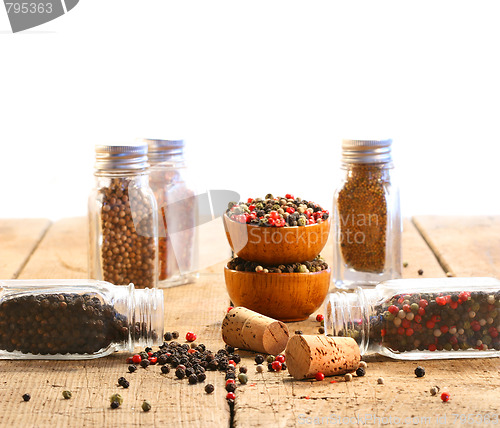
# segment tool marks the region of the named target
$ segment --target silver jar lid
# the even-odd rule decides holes
[[[379,163],[388,162],[392,161],[391,152],[392,139],[344,139],[342,142],[342,160],[347,163]]]
[[[152,162],[160,162],[168,160],[172,156],[182,155],[184,148],[184,140],[175,140],[153,139],[143,139],[144,143],[148,145],[149,148],[148,153],[149,160]]]
[[[141,143],[122,145],[118,144],[102,145],[95,145],[96,158],[95,169],[101,171],[110,171],[114,170],[127,171],[133,171],[145,169],[149,167],[148,159],[147,155],[148,151],[148,145],[142,142]]]

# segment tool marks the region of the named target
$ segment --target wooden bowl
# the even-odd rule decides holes
[[[234,253],[245,260],[257,262],[266,265],[292,264],[299,262],[310,261],[320,254],[328,239],[330,224],[329,218],[321,223],[312,225],[288,227],[265,227],[240,223],[232,220],[224,214],[224,225],[228,241]]]
[[[227,290],[232,302],[236,306],[242,306],[272,318],[287,322],[305,320],[322,304],[328,292],[330,283],[330,269],[311,273],[267,273],[247,272],[231,270],[226,267],[224,271]]]

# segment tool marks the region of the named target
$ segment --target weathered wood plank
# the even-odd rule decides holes
[[[49,219],[0,219],[0,278],[8,279],[17,277],[34,250],[46,232],[50,225]]]
[[[414,219],[414,223],[435,253],[444,268],[456,276],[491,276],[500,278],[500,216],[469,217],[461,216],[419,216]]]

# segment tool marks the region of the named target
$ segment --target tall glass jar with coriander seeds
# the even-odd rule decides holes
[[[163,340],[164,306],[163,291],[158,289],[136,289],[132,283],[127,286],[116,286],[104,281],[67,279],[69,280],[0,280],[0,359],[92,359],[108,355],[116,351],[133,351],[136,346],[142,347],[160,345]]]
[[[196,200],[196,190],[184,154],[184,140],[144,139],[149,146],[148,157],[150,165],[150,185],[156,197],[158,208],[158,223],[159,237],[158,242],[159,264],[158,274],[159,274],[159,287],[169,287],[194,282],[198,277],[198,233],[197,222],[198,212]]]
[[[116,285],[132,283],[138,288],[157,287],[157,271],[158,259],[157,244],[158,240],[157,207],[154,195],[149,185],[149,174],[147,156],[147,144],[140,143],[127,145],[96,145],[95,187],[89,198],[88,214],[89,222],[89,273],[91,278],[107,281]]]
[[[414,360],[463,358],[500,357],[500,280],[493,278],[474,278],[401,279],[386,281],[371,289],[363,289],[359,287],[353,292],[331,292],[325,301],[325,332],[330,335],[352,337],[358,342],[361,354],[378,353],[395,359]]]
[[[335,235],[334,252],[334,280],[337,288],[353,288],[359,286],[374,286],[382,281],[400,278],[402,270],[401,253],[401,243],[402,225],[400,208],[399,191],[395,177],[391,151],[392,140],[342,140],[342,166],[343,178],[334,195],[334,231]]]

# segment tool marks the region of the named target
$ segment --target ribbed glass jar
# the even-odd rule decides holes
[[[150,185],[155,195],[158,206],[158,222],[159,238],[158,242],[159,264],[159,287],[169,287],[194,282],[198,277],[198,239],[197,216],[198,216],[196,190],[188,168],[184,154],[184,140],[169,140],[147,139],[143,140],[149,145],[148,158],[150,165]]]
[[[88,211],[89,223],[89,277],[107,281],[117,285],[132,283],[138,288],[157,286],[157,271],[158,261],[157,244],[158,240],[157,207],[154,195],[149,185],[149,174],[147,158],[147,144],[124,146],[96,146],[95,186],[89,197]]]
[[[142,347],[160,345],[163,339],[164,307],[162,289],[137,289],[131,284],[127,286],[117,286],[103,281],[67,279],[69,280],[0,280],[0,359],[92,359],[108,355],[116,351],[133,351],[136,346]]]
[[[361,354],[372,353],[379,353],[395,359],[416,360],[447,358],[463,358],[496,357],[500,356],[500,281],[493,278],[439,278],[435,279],[402,279],[383,282],[372,289],[357,288],[354,292],[337,292],[329,294],[325,302],[325,332],[334,336],[351,336],[359,343]]]
[[[343,140],[342,164],[343,178],[334,195],[333,220],[335,237],[334,246],[334,280],[337,288],[354,288],[358,286],[374,286],[382,281],[400,278],[402,269],[401,256],[401,238],[402,228],[398,186],[395,179],[391,154],[391,140]]]

